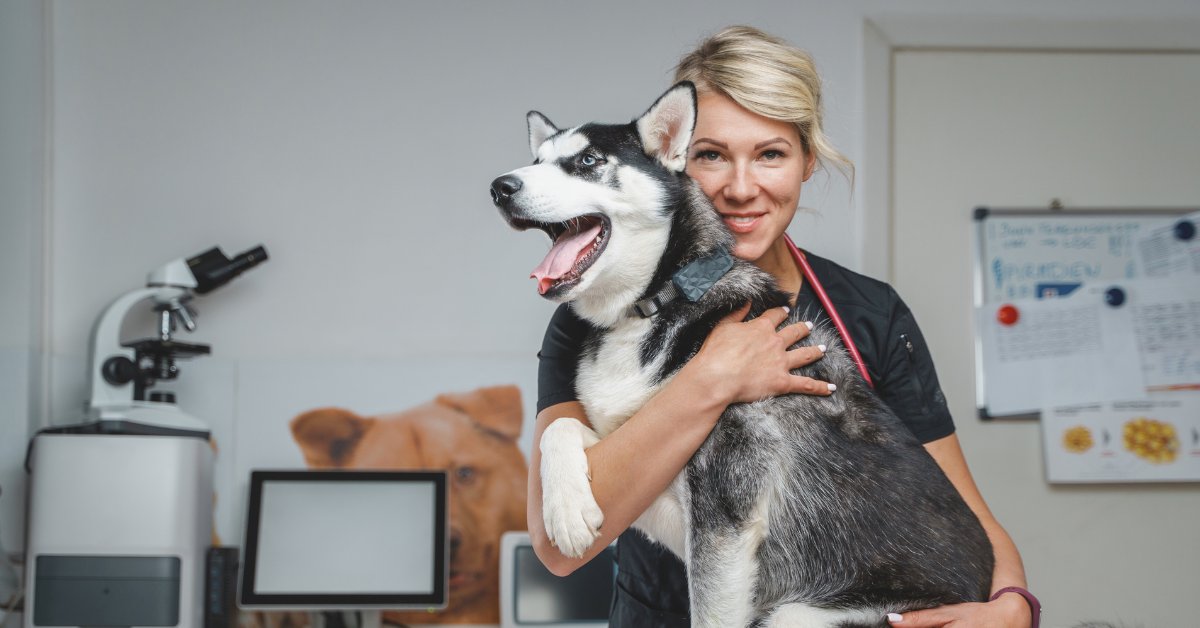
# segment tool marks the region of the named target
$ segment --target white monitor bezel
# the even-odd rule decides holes
[[[533,547],[529,532],[519,531],[510,531],[503,534],[501,538],[500,573],[500,628],[598,628],[608,626],[608,621],[564,622],[534,622],[518,623],[516,616],[514,575],[516,550],[520,547]]]

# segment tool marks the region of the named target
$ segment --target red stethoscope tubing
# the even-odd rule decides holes
[[[793,242],[788,234],[783,233],[784,240],[795,262],[800,269],[803,277],[811,287],[842,338],[844,344],[867,384],[873,388],[873,383],[869,375],[864,361],[833,304],[804,255]]]

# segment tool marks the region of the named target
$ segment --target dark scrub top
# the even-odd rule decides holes
[[[921,442],[926,443],[951,435],[955,429],[928,348],[910,310],[889,285],[854,272],[808,252],[806,258],[836,308],[866,364],[876,391]],[[673,553],[650,541],[639,531],[631,529],[622,534],[617,544],[618,575],[610,625],[628,628],[688,626],[688,593],[685,566]],[[557,403],[578,400],[574,387],[578,356],[590,326],[564,305],[559,307],[550,321],[539,356],[538,412]],[[828,317],[806,280],[797,297],[795,308],[815,323]]]

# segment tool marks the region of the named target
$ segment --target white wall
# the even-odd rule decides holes
[[[275,259],[254,274],[253,285],[235,284],[201,302],[204,335],[219,339],[222,356],[385,356],[485,351],[527,353],[537,346],[549,306],[538,299],[527,276],[547,246],[540,234],[513,234],[501,223],[486,190],[493,177],[529,161],[523,114],[535,107],[563,125],[595,119],[622,121],[641,113],[668,84],[673,61],[707,30],[736,19],[766,23],[774,11],[679,15],[682,5],[638,4],[639,26],[609,4],[510,3],[264,3],[60,2],[55,4],[55,268],[52,338],[56,355],[80,351],[95,312],[155,264],[215,244],[238,250],[263,241]],[[840,258],[855,257],[846,182],[834,179],[825,193],[816,187],[805,202],[823,210],[822,237],[808,238],[816,248]],[[832,129],[853,153],[848,108],[838,105],[848,86],[832,71]],[[841,58],[825,24],[789,34],[829,60]]]
[[[44,52],[43,8],[36,0],[0,3],[0,92],[0,547],[12,550],[22,546],[24,489],[23,454],[31,419],[37,414],[41,403],[42,323],[43,194],[45,149],[44,122],[45,103],[43,85],[47,70]]]
[[[243,361],[280,360],[301,368],[331,359],[406,362],[423,356],[531,360],[552,307],[540,301],[526,277],[547,246],[540,235],[509,232],[494,212],[485,189],[494,176],[528,162],[523,114],[534,107],[564,125],[595,119],[617,121],[639,114],[668,83],[673,62],[704,35],[727,23],[754,23],[812,51],[827,81],[827,123],[834,142],[860,166],[856,181],[872,180],[872,163],[861,160],[868,141],[864,80],[878,69],[864,70],[864,19],[882,16],[989,19],[1162,20],[1200,16],[1200,6],[1188,0],[1035,2],[977,3],[925,0],[911,2],[784,0],[738,3],[614,0],[602,3],[526,2],[211,2],[54,0],[49,6],[50,56],[43,73],[51,82],[50,200],[45,214],[11,214],[6,199],[3,220],[50,221],[48,247],[27,253],[49,264],[47,326],[53,356],[45,421],[73,422],[86,390],[82,366],[90,325],[105,303],[140,284],[148,269],[219,243],[230,254],[263,242],[272,261],[197,303],[200,330],[190,339],[212,343],[221,374]],[[819,213],[799,219],[792,231],[801,244],[857,268],[878,268],[861,195],[836,176],[809,186],[802,202]],[[1,295],[38,302],[40,271],[33,267]],[[34,322],[0,311],[0,340],[26,337]],[[999,512],[1006,525],[1020,531],[1040,528],[1037,513]],[[41,31],[35,3],[24,3],[13,29]],[[38,124],[37,108],[3,115],[21,128]],[[150,320],[141,316],[130,325],[130,335],[148,335]],[[978,477],[1003,477],[1004,468],[975,467]],[[28,255],[10,246],[0,249],[3,262]],[[38,68],[41,57],[26,51],[21,68]],[[19,412],[0,419],[0,427],[25,424]],[[23,239],[4,229],[0,244],[37,242]],[[5,173],[24,162],[4,155]],[[971,391],[947,391],[948,395],[970,398]],[[229,386],[223,374],[212,385]]]
[[[535,107],[563,125],[592,119],[623,120],[640,113],[667,84],[672,63],[703,35],[731,22],[759,24],[812,51],[826,77],[828,124],[834,141],[854,160],[862,154],[863,17],[900,11],[893,3],[769,1],[734,7],[732,3],[652,2],[560,3],[392,2],[58,2],[53,3],[54,255],[50,334],[56,355],[82,352],[91,320],[103,305],[161,262],[220,243],[228,252],[264,242],[275,259],[253,275],[201,301],[202,332],[225,357],[381,356],[486,351],[527,353],[540,339],[540,322],[551,309],[536,297],[527,276],[546,246],[540,233],[511,234],[496,217],[485,188],[494,176],[528,161],[523,114]],[[792,229],[804,245],[860,268],[860,213],[845,181],[836,175],[809,186],[802,203],[820,213]],[[1137,10],[1112,1],[1055,4],[1054,14],[1098,19],[1106,16],[1198,14],[1200,7],[1182,0],[1143,3]],[[1037,16],[1050,11],[1030,0],[970,12]],[[905,13],[962,13],[961,2],[907,2]]]

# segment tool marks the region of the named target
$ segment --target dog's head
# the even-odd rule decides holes
[[[561,130],[537,111],[528,113],[529,139],[535,163],[498,177],[491,185],[492,199],[510,225],[519,230],[540,229],[549,235],[553,247],[533,272],[541,296],[560,302],[574,302],[577,312],[601,325],[612,321],[647,289],[669,244],[674,216],[678,208],[704,197],[683,172],[696,118],[696,89],[685,81],[669,89],[640,117],[625,125],[589,124]]]

